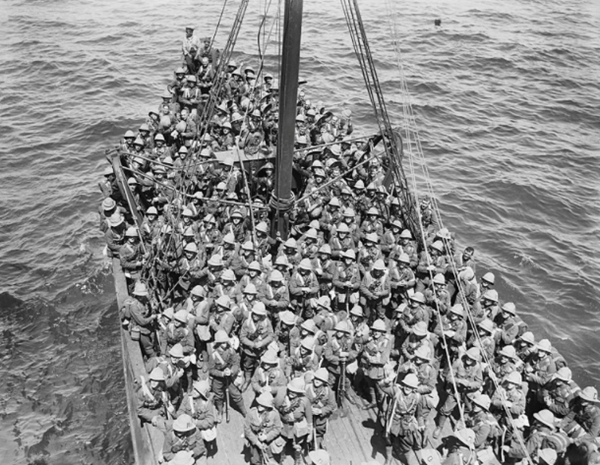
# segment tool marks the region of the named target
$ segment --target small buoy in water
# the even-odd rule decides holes
[[[435,19],[434,21],[434,25],[437,26],[441,26],[442,21],[440,20],[442,19]]]

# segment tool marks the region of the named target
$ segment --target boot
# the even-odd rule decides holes
[[[386,458],[384,464],[385,465],[392,465],[393,461],[393,446],[386,446]]]
[[[215,423],[219,424],[222,420],[223,410],[223,405],[221,404],[219,405],[215,405],[216,409],[216,414]]]
[[[302,451],[299,449],[295,449],[294,452],[294,465],[304,465],[304,461]]]
[[[252,373],[245,372],[244,375],[244,381],[240,389],[241,393],[244,393],[248,388],[251,382]]]

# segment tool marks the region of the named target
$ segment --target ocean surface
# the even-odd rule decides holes
[[[136,129],[150,110],[156,108],[173,69],[178,65],[185,25],[196,25],[199,35],[212,35],[223,4],[217,1],[123,2],[112,0],[0,0],[0,424],[0,464],[129,464],[131,459],[122,376],[116,302],[111,276],[101,252],[103,242],[98,230],[99,181],[106,149],[112,147],[127,129]],[[394,28],[430,174],[446,226],[457,235],[459,244],[475,246],[479,274],[488,269],[496,273],[501,300],[512,300],[539,339],[548,336],[565,357],[581,385],[600,384],[599,302],[600,260],[600,3],[595,0],[477,0],[401,0],[390,11],[387,0],[361,1],[362,14],[395,125],[402,116]],[[338,2],[306,0],[301,73],[309,100],[322,101],[336,111],[352,109],[358,135],[374,131],[374,120]],[[252,0],[236,48],[238,61],[258,66],[257,27],[270,2]],[[278,10],[273,1],[261,36],[267,71],[276,72],[278,28],[270,26]],[[217,35],[217,46],[223,47],[238,5],[228,1]]]

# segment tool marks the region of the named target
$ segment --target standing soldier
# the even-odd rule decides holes
[[[297,314],[304,318],[310,318],[314,315],[313,304],[313,299],[318,295],[319,289],[319,283],[312,269],[312,265],[309,259],[302,259],[299,264],[296,270],[291,277],[289,283],[289,291],[291,299],[291,305],[294,307]]]
[[[410,266],[410,257],[405,253],[401,253],[398,258],[396,267],[397,275],[391,285],[393,295],[396,296],[395,302],[406,302],[408,299],[409,291],[414,289],[416,282],[414,273]]]
[[[385,320],[385,306],[389,303],[391,291],[389,279],[389,272],[382,259],[380,259],[373,264],[372,268],[365,272],[360,288],[362,299],[361,303],[364,309],[367,310],[367,317],[368,321],[372,321],[376,319]]]
[[[169,461],[173,459],[178,452],[185,451],[190,452],[196,463],[200,464],[200,458],[204,456],[204,460],[206,460],[206,450],[204,442],[200,433],[191,417],[185,413],[176,418],[172,425],[172,429],[165,434],[162,450],[162,456],[165,461]]]
[[[212,352],[210,354],[208,367],[209,373],[212,378],[212,389],[215,399],[215,405],[217,412],[216,422],[220,424],[222,417],[224,404],[229,408],[230,401],[235,405],[242,416],[246,417],[246,411],[241,392],[234,382],[240,370],[240,357],[230,345],[230,338],[224,330],[220,330],[216,333]]]
[[[121,311],[123,321],[129,321],[129,330],[134,340],[138,338],[142,353],[148,360],[156,355],[154,347],[154,331],[155,321],[159,316],[156,314],[152,314],[148,297],[150,297],[145,284],[138,281],[135,285],[131,296],[128,296]]]
[[[422,440],[422,433],[425,428],[425,418],[423,414],[423,397],[416,391],[419,387],[419,380],[415,374],[409,372],[399,385],[391,380],[383,380],[380,386],[381,390],[390,397],[387,407],[385,422],[386,444],[386,458],[385,465],[391,465],[393,461],[392,453],[395,445],[398,452],[405,456],[408,463],[412,462],[407,456],[411,452],[421,448]]]
[[[387,333],[387,329],[383,320],[379,319],[371,325],[371,334],[369,340],[365,346],[362,354],[361,363],[361,368],[364,373],[366,382],[369,389],[370,403],[366,408],[372,408],[376,406],[378,409],[378,418],[383,412],[383,395],[379,383],[384,377],[384,366],[389,360],[392,347],[392,339]]]
[[[319,368],[319,358],[315,351],[316,341],[314,336],[310,335],[304,337],[296,348],[292,352],[289,358],[287,366],[287,370],[289,378],[304,377],[309,373],[313,373]]]
[[[242,349],[242,366],[244,378],[244,383],[242,387],[242,392],[246,390],[250,383],[253,374],[258,364],[261,357],[267,350],[268,345],[274,340],[274,332],[270,321],[267,317],[267,312],[263,302],[255,302],[252,308],[250,316],[242,323],[240,334],[240,342]]]
[[[336,404],[334,391],[330,388],[329,381],[329,372],[324,368],[320,368],[315,372],[311,383],[306,390],[306,396],[311,403],[313,418],[314,432],[314,436],[313,440],[316,440],[315,449],[320,449],[324,448],[324,437],[327,431],[328,421],[329,418],[336,408]]]
[[[320,289],[319,294],[321,296],[330,295],[332,288],[332,281],[336,268],[336,264],[331,258],[331,248],[328,244],[324,244],[319,248],[318,257],[313,260],[313,268],[318,280]]]
[[[446,348],[452,358],[456,357],[460,349],[466,341],[467,331],[467,324],[464,318],[464,311],[461,304],[456,304],[450,308],[450,310],[447,315],[443,316],[441,320],[434,330],[439,339],[442,350]]]
[[[336,295],[335,304],[335,308],[339,311],[347,311],[353,303],[357,303],[358,291],[361,283],[360,272],[356,260],[356,256],[354,250],[350,249],[340,252],[340,259],[334,269],[332,280]]]
[[[292,446],[294,450],[294,455],[295,465],[303,465],[303,454],[313,422],[311,402],[305,395],[305,382],[302,376],[291,380],[288,384],[286,390],[281,390],[275,401],[275,405],[281,416],[283,426],[283,430],[282,434]]]
[[[274,409],[274,400],[272,394],[264,391],[256,400],[256,406],[251,408],[245,422],[244,431],[244,435],[250,446],[250,465],[263,465],[274,460],[279,464],[279,454],[282,452],[285,442],[281,437],[283,427],[280,416],[278,411]]]
[[[346,224],[347,223],[341,223],[337,228],[335,236],[331,236],[329,244],[332,251],[332,255],[333,259],[340,259],[343,251],[356,250],[356,244],[354,240],[350,234],[350,230]]]
[[[262,294],[262,301],[269,311],[272,321],[277,321],[279,317],[279,312],[287,310],[290,302],[289,292],[281,272],[275,269],[270,275],[268,283],[265,284]]]
[[[140,279],[141,272],[146,262],[145,257],[144,249],[139,237],[138,230],[134,227],[128,227],[125,233],[125,243],[119,250],[120,263],[125,275],[128,279],[128,283],[131,285]]]
[[[343,398],[348,398],[349,394],[350,383],[346,374],[346,369],[348,365],[356,360],[358,354],[354,347],[351,332],[351,326],[345,321],[340,321],[335,327],[335,331],[333,335],[328,341],[325,347],[323,356],[325,367],[329,373],[329,384],[336,393],[338,398],[338,403],[341,407]]]
[[[215,300],[212,310],[209,315],[209,327],[212,334],[215,335],[219,330],[223,330],[226,334],[231,335],[235,322],[235,318],[231,309],[231,302],[228,296],[222,296]]]
[[[473,393],[481,389],[483,382],[483,378],[482,369],[480,361],[480,352],[479,348],[473,347],[468,350],[465,355],[455,361],[452,366],[447,369],[445,374],[446,392],[446,398],[438,413],[437,420],[437,427],[433,434],[434,439],[438,439],[442,432],[444,425],[459,403],[468,407],[470,403],[468,395]],[[454,392],[456,387],[458,393]],[[457,399],[457,393],[460,399]]]

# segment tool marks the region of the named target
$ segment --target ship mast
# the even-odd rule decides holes
[[[295,125],[298,89],[302,22],[303,0],[286,0],[285,4],[281,69],[279,78],[280,86],[279,119],[277,146],[275,186],[274,195],[270,201],[273,208],[272,234],[280,233],[283,239],[287,238],[289,227],[289,215],[294,199],[292,191],[292,173],[295,136]]]

